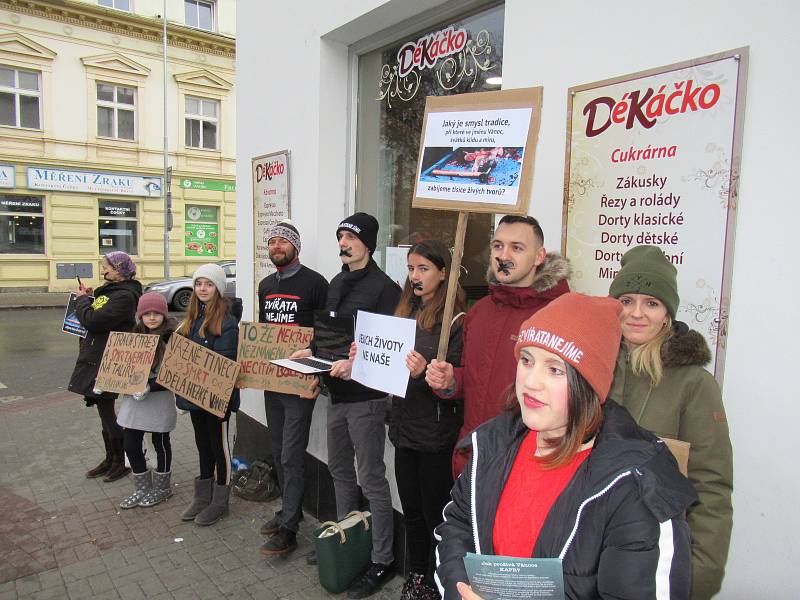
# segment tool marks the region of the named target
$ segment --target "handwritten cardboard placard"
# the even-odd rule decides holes
[[[238,363],[206,348],[180,335],[175,334],[170,337],[156,382],[203,409],[219,417],[224,417],[240,368]]]
[[[238,361],[241,366],[237,386],[296,395],[306,398],[312,398],[311,390],[316,384],[316,376],[302,374],[270,363],[271,360],[286,358],[298,350],[308,348],[313,338],[313,328],[262,323],[241,322],[239,332]]]
[[[110,332],[98,371],[95,387],[105,391],[127,394],[132,394],[144,391],[155,358],[159,340],[159,335],[142,334],[119,332]]]

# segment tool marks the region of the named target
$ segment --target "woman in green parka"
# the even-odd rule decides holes
[[[687,518],[692,536],[692,600],[707,600],[719,591],[724,574],[732,525],[732,451],[727,423],[719,386],[713,376],[703,368],[711,359],[711,352],[702,335],[675,318],[679,303],[676,269],[659,248],[652,246],[637,246],[622,256],[621,268],[611,285],[609,294],[623,303],[621,318],[623,337],[609,396],[627,408],[638,424],[663,438],[675,439],[689,443],[688,476],[696,489],[700,501],[688,510]]]

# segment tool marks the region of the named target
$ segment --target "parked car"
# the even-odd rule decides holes
[[[192,277],[183,277],[168,280],[153,282],[145,286],[144,292],[156,292],[164,296],[169,306],[178,311],[186,311],[189,303],[192,291]],[[217,263],[223,268],[227,279],[224,296],[233,299],[236,294],[236,261],[221,261]]]

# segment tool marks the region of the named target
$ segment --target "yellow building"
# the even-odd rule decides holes
[[[138,277],[145,282],[163,278],[164,220],[164,86],[162,0],[0,0],[0,291],[27,289],[59,291],[75,288],[75,265],[88,285],[99,285],[99,259],[105,251],[124,250],[132,255],[138,266]],[[235,0],[167,0],[167,130],[174,224],[170,237],[170,276],[190,274],[198,264],[235,257]]]

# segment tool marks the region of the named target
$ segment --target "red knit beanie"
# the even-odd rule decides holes
[[[136,317],[140,317],[149,312],[155,312],[161,314],[166,318],[168,317],[168,309],[166,299],[160,294],[156,292],[149,292],[142,295],[139,300],[136,313]]]
[[[568,293],[559,297],[533,315],[522,324],[515,348],[515,356],[518,360],[522,347],[536,346],[559,356],[577,370],[587,381],[597,394],[601,403],[605,401],[610,388],[621,338],[620,315],[623,307],[618,300],[607,297],[594,297],[576,293]]]

